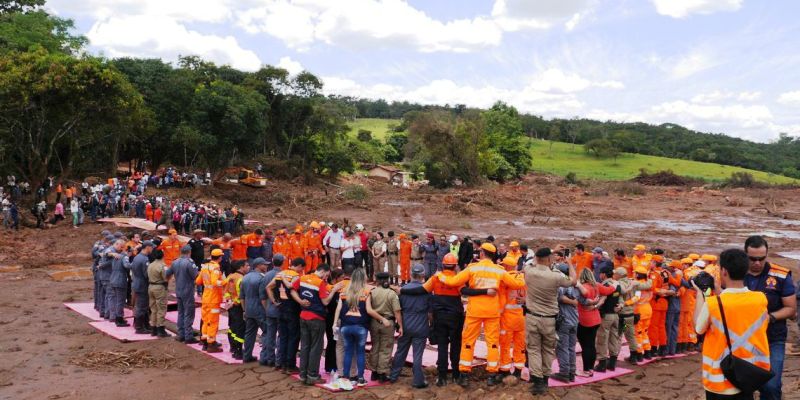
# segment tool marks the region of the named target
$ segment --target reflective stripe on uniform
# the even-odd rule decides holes
[[[460,366],[470,367],[472,366],[472,362],[470,361],[460,360],[459,363]]]
[[[521,369],[525,367],[525,364],[523,363],[515,363],[513,364],[516,369]]]
[[[496,367],[498,364],[498,362],[489,362],[486,364],[490,367]]]
[[[210,312],[215,314],[219,314],[220,313],[220,309],[218,308],[213,308],[215,309],[211,309]]]
[[[299,285],[301,287],[306,288],[310,290],[318,291],[320,290],[319,287],[309,283],[301,281]]]
[[[518,304],[508,304],[504,307],[507,309],[522,309],[522,305]]]

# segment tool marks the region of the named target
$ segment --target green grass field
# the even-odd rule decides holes
[[[550,141],[534,139],[530,141],[533,157],[533,170],[563,176],[573,171],[579,179],[616,180],[628,180],[638,175],[641,168],[652,172],[671,170],[678,175],[712,181],[721,181],[727,179],[734,172],[749,172],[759,181],[775,184],[800,184],[798,180],[765,172],[717,164],[645,155],[624,153],[615,160],[611,159],[599,159],[586,153],[582,145],[573,145],[554,141],[551,154]],[[398,124],[400,120],[382,119],[359,119],[349,124],[351,128],[350,135],[355,137],[359,129],[371,130],[373,138],[382,139],[388,134],[389,124]]]

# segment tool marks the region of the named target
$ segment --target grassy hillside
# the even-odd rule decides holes
[[[616,161],[612,159],[599,159],[586,153],[582,145],[573,145],[561,142],[553,142],[551,153],[550,141],[533,139],[531,143],[534,170],[562,176],[573,171],[579,179],[617,180],[627,180],[637,176],[642,168],[652,172],[664,170],[671,170],[678,175],[702,179],[709,181],[721,181],[730,177],[732,172],[747,172],[752,174],[757,180],[774,184],[800,183],[794,179],[764,172],[717,164],[636,154],[625,153],[619,156]],[[390,124],[398,124],[400,120],[384,119],[359,119],[349,124],[351,128],[350,134],[355,137],[359,129],[371,130],[373,138],[383,139],[388,133]]]

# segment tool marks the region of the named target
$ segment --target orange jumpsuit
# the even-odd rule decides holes
[[[526,293],[525,289],[509,289],[505,285],[501,285],[497,295],[500,299],[502,314],[500,320],[500,334],[499,338],[500,352],[500,363],[499,370],[505,372],[510,372],[512,367],[517,371],[521,371],[525,366],[526,339],[525,318],[522,308],[526,298]],[[524,275],[521,271],[512,270],[507,272],[516,280],[524,280]],[[513,354],[511,349],[513,342]]]
[[[318,232],[310,231],[305,235],[303,247],[305,251],[306,271],[315,271],[321,260],[322,255],[324,252],[322,245],[322,237]]]
[[[511,257],[514,259],[515,263],[523,256],[522,252],[520,250],[512,251],[514,250],[509,250],[506,257]]]
[[[162,250],[164,254],[163,259],[164,263],[168,266],[170,266],[172,262],[180,257],[180,253],[181,247],[186,244],[178,239],[166,238],[168,239],[164,239],[158,249]]]
[[[685,290],[681,298],[681,310],[679,322],[679,326],[678,343],[697,343],[697,335],[695,331],[693,319],[694,315],[694,310],[696,302],[696,295],[695,290]],[[692,266],[684,269],[684,279],[690,282],[701,270],[697,267]]]
[[[145,212],[146,218],[148,221],[152,221],[153,219],[153,208],[151,204],[152,203],[147,202],[145,208]],[[169,265],[169,263],[166,264]]]
[[[288,237],[284,234],[280,234],[275,237],[273,244],[273,255],[278,254],[284,255],[287,259],[282,266],[282,270],[286,270],[291,262],[288,258],[289,250],[289,244]]]
[[[411,259],[412,241],[407,239],[400,239],[399,253],[400,279],[403,281],[410,281]]]
[[[289,263],[296,258],[304,258],[303,237],[301,233],[295,233],[290,236],[288,240],[288,257]],[[305,266],[308,267],[308,265]],[[308,271],[308,269],[305,270]]]
[[[658,296],[659,290],[668,290],[668,282],[664,282],[661,273],[664,269],[656,267],[650,272],[650,278],[653,282],[653,297],[651,302],[653,313],[649,329],[649,337],[651,346],[664,346],[667,344],[666,325],[666,315],[668,307],[668,302],[667,298]]]
[[[630,268],[632,268],[628,271],[629,277],[633,278],[633,270],[638,267],[642,267],[648,270],[650,269],[650,265],[652,257],[652,254],[647,253],[640,257],[634,254],[629,260]]]
[[[613,259],[614,269],[621,267],[626,268],[628,278],[634,278],[633,267],[631,261],[629,257],[625,257],[621,258],[615,256]]]
[[[593,258],[592,254],[587,252],[583,252],[583,254],[579,255],[577,253],[572,256],[571,259],[572,264],[575,266],[577,275],[579,276],[583,269],[587,268],[592,270],[593,262]]]
[[[201,317],[203,325],[201,327],[201,339],[210,344],[215,343],[219,326],[220,306],[223,299],[223,295],[224,289],[227,284],[227,280],[223,279],[219,264],[213,261],[211,261],[202,266],[201,270],[196,279],[195,284],[204,286],[201,302]]]
[[[653,313],[651,304],[652,294],[652,289],[639,291],[635,298],[635,303],[634,312],[640,316],[639,322],[636,324],[635,331],[637,344],[637,348],[642,352],[651,350],[651,345],[649,337],[649,329]],[[648,279],[637,279],[636,281],[643,284],[647,283]]]
[[[491,373],[496,373],[499,368],[500,353],[499,348],[500,314],[500,296],[479,295],[469,297],[466,309],[465,325],[462,334],[462,344],[459,363],[459,371],[467,373],[471,371],[473,358],[474,346],[483,326],[484,337],[488,350],[486,370]],[[499,289],[503,284],[510,290],[525,288],[525,284],[520,275],[516,278],[488,259],[483,259],[475,263],[471,264],[455,276],[448,277],[443,274],[436,274],[442,282],[448,286],[458,287],[468,283],[471,288],[480,289]]]
[[[246,242],[240,238],[236,239],[230,240],[230,245],[232,250],[231,253],[231,260],[234,261],[242,260],[246,260],[247,256],[246,254],[247,246]]]

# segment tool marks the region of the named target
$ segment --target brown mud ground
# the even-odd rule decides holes
[[[730,246],[740,247],[749,233],[768,234],[773,260],[797,271],[797,261],[776,254],[800,250],[800,205],[796,202],[799,190],[753,190],[695,191],[683,187],[659,188],[617,183],[596,183],[585,187],[563,186],[556,177],[532,176],[517,184],[494,185],[476,189],[401,189],[361,180],[370,192],[366,200],[348,200],[342,188],[325,184],[308,188],[285,183],[261,190],[230,186],[170,192],[173,197],[190,197],[227,204],[237,202],[250,217],[276,227],[319,218],[341,222],[346,219],[384,230],[467,234],[481,238],[491,233],[506,243],[511,237],[536,246],[584,242],[592,246],[599,244],[609,250],[619,247],[629,249],[638,242],[667,249],[672,257],[691,252],[717,252]],[[466,391],[452,384],[444,388],[410,389],[409,369],[398,384],[334,395],[319,389],[306,387],[280,373],[261,366],[226,366],[170,339],[123,344],[94,330],[86,319],[63,307],[62,302],[91,300],[91,283],[85,270],[90,264],[89,249],[101,230],[115,228],[94,223],[75,229],[63,225],[42,231],[25,229],[17,233],[0,232],[0,393],[0,399],[85,399],[111,397],[118,399],[291,399],[324,398],[394,399],[529,399],[526,383],[490,388],[477,381]],[[621,378],[570,389],[553,389],[545,398],[582,399],[702,399],[699,356],[694,356],[651,364]],[[168,360],[129,368],[122,364],[97,368],[80,367],[73,362],[91,352],[145,350],[152,356]],[[784,389],[785,399],[800,398],[800,358],[793,356],[786,359]],[[790,343],[798,339],[797,326],[791,322]]]

